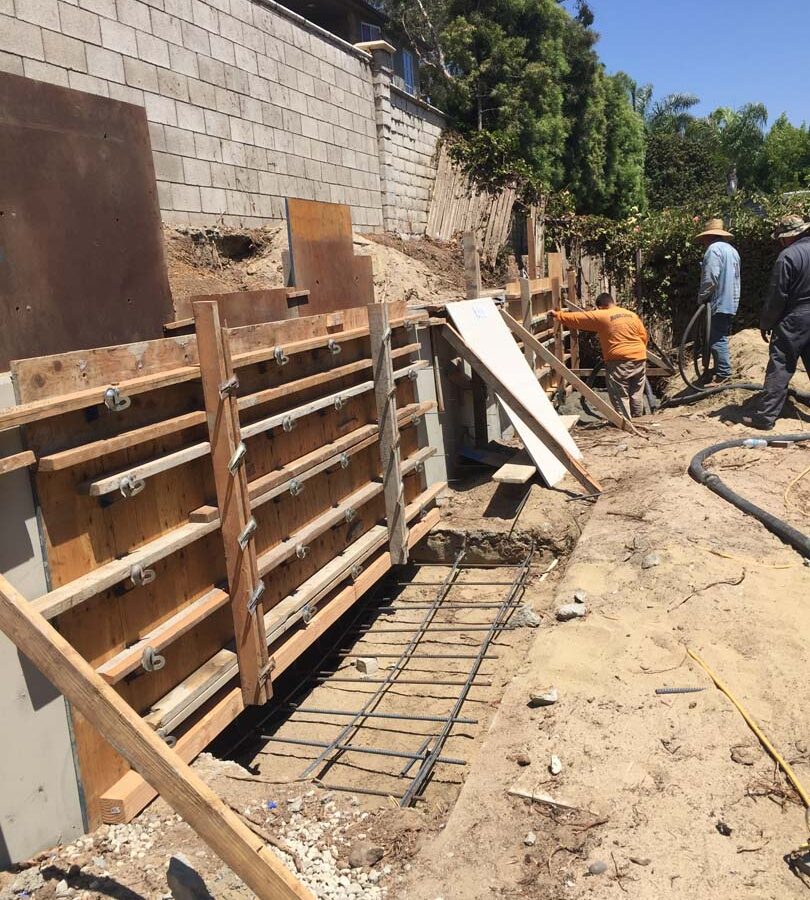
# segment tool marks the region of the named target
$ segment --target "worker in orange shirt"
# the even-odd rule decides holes
[[[557,320],[565,327],[597,333],[605,363],[608,392],[613,406],[620,414],[627,418],[642,416],[645,383],[648,334],[638,314],[617,305],[610,293],[602,293],[596,299],[596,309],[578,312],[551,310],[549,314],[552,320]]]

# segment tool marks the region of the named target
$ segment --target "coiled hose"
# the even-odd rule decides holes
[[[768,446],[776,441],[801,442],[810,441],[810,432],[751,439],[744,438],[722,442],[706,448],[697,453],[691,461],[688,470],[691,477],[745,513],[755,518],[782,541],[792,547],[806,559],[810,560],[810,537],[777,517],[747,500],[727,486],[716,473],[707,471],[703,465],[706,459],[723,450],[744,446],[752,448]]]

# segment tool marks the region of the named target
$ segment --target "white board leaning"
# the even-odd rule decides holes
[[[519,399],[538,421],[566,450],[574,459],[581,460],[582,454],[531,369],[492,300],[487,297],[448,304],[447,310],[455,327],[467,345],[497,376],[510,391]],[[546,484],[553,487],[566,475],[566,469],[546,446],[496,392],[497,399],[510,420]]]

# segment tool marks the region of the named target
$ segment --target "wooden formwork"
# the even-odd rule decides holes
[[[205,301],[193,305],[197,332],[148,342],[14,361],[11,366],[20,406],[0,413],[0,429],[23,425],[28,448],[18,465],[31,465],[49,570],[49,592],[32,603],[98,673],[187,762],[248,705],[272,697],[272,682],[391,566],[367,306],[299,318],[230,327],[217,302]],[[391,304],[388,350],[393,372],[407,544],[418,542],[439,517],[430,507],[442,485],[426,490],[421,465],[432,451],[419,446],[415,422],[434,405],[416,402],[412,375],[427,363],[416,359],[418,314],[407,314],[404,304]],[[75,709],[72,722],[88,824],[128,821],[156,795],[154,790]]]

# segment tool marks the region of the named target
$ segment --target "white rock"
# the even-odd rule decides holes
[[[523,842],[525,846],[529,847],[535,845],[536,841],[536,836],[534,832],[530,831],[525,837]]]
[[[560,774],[562,770],[562,765],[561,761],[558,756],[552,754],[550,762],[549,769],[550,773],[555,776]]]

